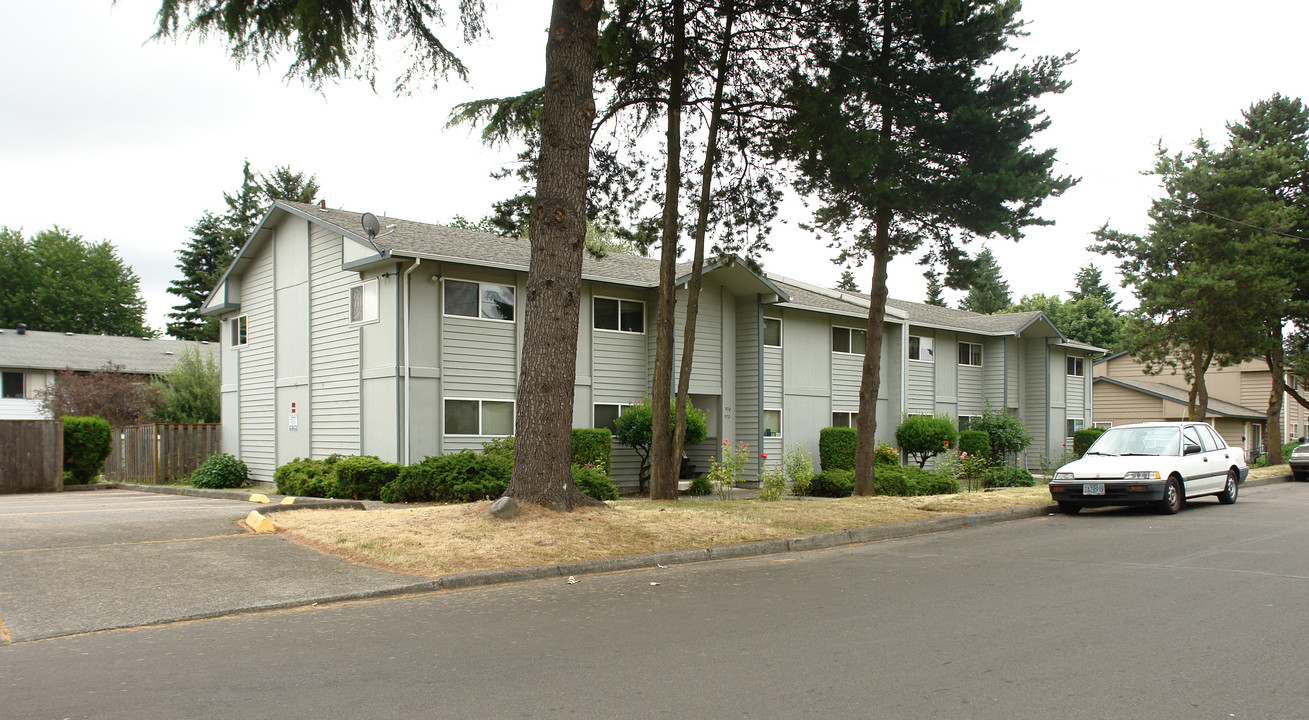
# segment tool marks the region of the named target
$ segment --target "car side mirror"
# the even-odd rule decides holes
[[[1188,455],[1197,454],[1203,451],[1200,445],[1189,443],[1184,446],[1184,455]]]

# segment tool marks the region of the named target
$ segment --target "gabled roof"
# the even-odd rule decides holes
[[[0,367],[30,370],[61,370],[90,371],[103,369],[109,363],[122,366],[124,372],[140,374],[161,374],[167,372],[184,350],[193,347],[219,360],[218,344],[158,338],[149,339],[40,331],[29,330],[20,335],[13,329],[0,330]]]
[[[1093,383],[1107,383],[1186,406],[1189,402],[1189,393],[1187,389],[1161,383],[1117,377],[1099,376],[1093,379]],[[1207,404],[1208,413],[1216,416],[1246,419],[1266,419],[1266,413],[1221,400],[1210,398]]]

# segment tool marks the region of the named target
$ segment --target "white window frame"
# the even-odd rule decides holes
[[[983,367],[983,346],[981,343],[967,342],[965,341],[958,344],[960,351],[967,347],[969,350],[969,362],[964,362],[960,360],[960,366],[969,367]],[[976,362],[972,362],[975,358]]]
[[[860,412],[856,411],[832,411],[832,427],[855,428],[857,427],[857,418]],[[835,416],[839,414],[848,416],[846,425],[837,425]]]
[[[767,342],[767,332],[761,332],[761,341],[764,347],[769,347],[782,348],[782,342],[783,322],[782,318],[764,317],[762,325],[766,327],[769,322],[776,322],[778,325],[778,341],[775,345]]]
[[[847,344],[850,349],[846,351],[836,350],[835,345],[834,334],[831,341],[832,343],[832,352],[836,354],[858,356],[862,356],[866,354],[867,344],[867,333],[866,329],[839,325],[832,325],[832,331],[841,330],[847,331],[848,337]],[[852,348],[854,347],[853,338],[855,332],[859,332],[864,333],[865,339],[865,352],[854,352]]]
[[[516,420],[516,400],[456,397],[448,397],[443,399],[442,406],[442,432],[445,437],[479,437],[502,438],[514,435]],[[454,433],[449,433],[447,420],[448,414],[447,405],[449,401],[472,402],[478,403],[478,434]],[[509,434],[484,434],[484,418],[483,405],[488,402],[506,404],[511,406],[511,425]]]
[[[0,373],[0,383],[4,376],[17,375],[19,379],[19,394],[15,396],[3,395],[1,386],[0,388],[0,397],[7,399],[23,399],[27,398],[27,376],[25,372],[16,370],[11,371],[7,370]]]
[[[907,345],[906,356],[908,360],[913,362],[934,363],[935,359],[934,337],[910,335]],[[919,342],[919,357],[915,358],[912,354],[913,348],[913,342],[916,338]],[[921,357],[925,349],[930,357],[926,360]]]
[[[229,319],[228,324],[228,334],[229,348],[238,349],[247,346],[249,338],[248,319],[248,314],[244,314]],[[237,336],[241,337],[239,343]]]
[[[1091,424],[1093,428],[1109,429],[1113,427],[1112,421],[1095,421]]]
[[[442,313],[443,317],[461,318],[463,319],[514,324],[519,316],[516,292],[516,285],[512,283],[472,280],[454,277],[442,278],[441,299]],[[482,285],[493,285],[509,288],[514,296],[514,318],[509,320],[498,318],[483,317],[482,312]],[[477,286],[477,305],[478,311],[476,315],[449,314],[446,301],[445,284],[451,281],[472,284]]]
[[[633,403],[596,402],[594,402],[591,423],[593,429],[599,429],[599,426],[595,426],[595,409],[600,406],[614,406],[618,408],[618,416],[620,417],[625,410],[632,407]]]
[[[1080,417],[1076,418],[1066,417],[1065,427],[1066,431],[1066,438],[1073,438],[1076,431],[1086,429],[1085,419]]]
[[[1068,377],[1085,377],[1085,358],[1069,354],[1066,358],[1066,373]],[[1072,372],[1068,372],[1071,368]],[[1070,369],[1068,365],[1072,366]]]
[[[349,326],[355,326],[380,322],[380,288],[378,279],[374,278],[350,285],[347,296],[350,303],[350,316]],[[361,310],[362,316],[358,320],[354,316],[354,307],[353,298],[356,288],[361,292]],[[365,287],[372,285],[372,302],[370,307],[368,293]]]
[[[633,335],[644,335],[647,317],[646,312],[645,301],[610,296],[594,295],[592,301],[592,329],[603,332],[612,332]],[[601,328],[596,325],[598,316],[595,311],[595,303],[599,300],[610,300],[618,302],[618,328]],[[635,303],[641,306],[642,327],[640,331],[622,330],[622,303]]]
[[[783,423],[783,415],[782,408],[764,408],[761,418],[761,432],[766,432],[764,417],[770,412],[776,412],[778,415],[778,433],[771,435],[764,434],[764,438],[779,438],[783,437],[782,431]]]

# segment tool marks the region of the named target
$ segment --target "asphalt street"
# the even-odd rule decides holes
[[[393,718],[614,718],[1305,718],[1309,709],[1309,483],[1247,488],[1233,507],[1202,499],[1174,517],[1121,509],[1098,510],[836,549],[585,576],[575,584],[552,580],[381,599],[25,642],[0,647],[0,718]]]

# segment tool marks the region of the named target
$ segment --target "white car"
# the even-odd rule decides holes
[[[1249,472],[1242,450],[1229,447],[1212,427],[1202,422],[1153,422],[1113,427],[1101,435],[1079,460],[1059,468],[1048,486],[1052,497],[1063,513],[1075,514],[1085,507],[1155,505],[1164,514],[1177,513],[1188,499],[1214,494],[1223,505],[1235,503],[1241,486]]]

